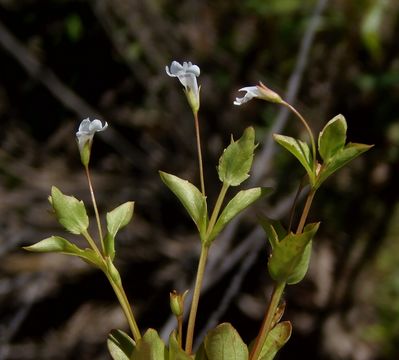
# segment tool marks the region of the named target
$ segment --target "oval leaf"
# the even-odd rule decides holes
[[[249,177],[249,172],[251,168],[255,149],[255,133],[253,128],[249,127],[244,132],[242,136],[239,140],[235,141],[232,139],[231,143],[224,151],[219,160],[218,170],[219,178],[222,182],[230,186],[238,186]]]
[[[134,341],[123,331],[118,329],[114,329],[109,333],[107,341],[107,346],[113,360],[130,360],[134,349],[135,345]]]
[[[288,341],[291,335],[292,331],[292,326],[289,321],[285,321],[276,325],[269,333],[262,348],[259,358],[259,360],[273,360],[278,352]]]
[[[308,144],[300,140],[287,136],[276,134],[273,135],[275,141],[282,146],[298,159],[308,174],[311,185],[313,185],[315,181],[315,175],[313,169],[313,161],[311,153]]]
[[[324,162],[328,162],[331,157],[333,156],[345,146],[346,140],[347,124],[345,119],[343,115],[339,114],[329,121],[320,133],[318,140],[318,146],[320,155]]]
[[[160,338],[156,330],[152,329],[148,329],[142,338],[138,341],[131,357],[131,360],[164,360],[168,358],[168,352],[164,343]]]
[[[248,360],[248,350],[238,333],[230,323],[224,323],[219,325],[214,329],[208,332],[204,342],[205,349],[208,360]]]
[[[260,187],[239,191],[229,202],[223,210],[218,219],[207,241],[210,243],[224,228],[233,218],[252,204],[256,201],[263,197],[271,192],[271,188]]]
[[[315,187],[317,188],[330,176],[338,170],[357,157],[363,153],[369,150],[374,145],[370,145],[355,143],[348,143],[345,147],[336,153],[333,157],[329,159],[329,162],[322,167],[317,179],[316,185]]]
[[[206,199],[198,189],[198,188],[186,180],[180,179],[179,177],[160,171],[160,176],[162,180],[168,187],[177,197],[185,208],[196,225],[201,236],[201,239],[203,239],[205,235],[208,220],[207,215],[207,208]]]
[[[310,241],[306,246],[301,256],[300,257],[295,269],[287,279],[286,281],[288,285],[291,285],[299,283],[305,276],[307,272],[309,267],[312,250],[312,241]]]
[[[51,193],[51,203],[55,211],[58,220],[65,228],[67,230],[74,234],[81,234],[88,229],[89,221],[85,207],[83,202],[78,200],[74,197],[65,195],[57,188],[53,185]]]
[[[68,255],[77,256],[81,258],[87,262],[98,267],[101,267],[102,263],[95,252],[90,249],[81,249],[67,240],[61,237],[57,236],[52,236],[40,241],[37,243],[26,247],[22,247],[26,250],[33,252],[51,252],[60,253]]]
[[[269,259],[268,264],[269,274],[276,282],[287,282],[289,285],[300,281],[307,272],[309,261],[306,261],[307,252],[309,252],[309,258],[311,249],[308,245],[318,230],[319,224],[320,223],[308,224],[302,234],[296,234],[290,233],[275,246]]]
[[[106,255],[108,255],[112,259],[114,259],[115,253],[115,237],[119,230],[126,226],[131,220],[133,215],[134,207],[134,202],[130,201],[123,204],[119,206],[110,212],[108,212],[106,216],[107,228],[107,233],[104,242]]]

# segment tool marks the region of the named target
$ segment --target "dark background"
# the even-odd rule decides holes
[[[126,201],[135,200],[135,219],[120,235],[117,246],[117,263],[142,331],[151,326],[168,336],[169,291],[190,288],[200,248],[193,224],[158,176],[159,168],[198,184],[193,118],[178,81],[167,76],[164,69],[172,60],[191,61],[200,66],[201,104],[200,116],[208,201],[213,204],[219,188],[215,165],[232,132],[238,138],[246,126],[255,126],[259,145],[252,178],[253,185],[271,186],[276,190],[224,233],[212,249],[206,287],[201,302],[197,333],[200,337],[212,320],[232,322],[247,343],[256,336],[272,285],[267,273],[268,243],[255,221],[258,212],[288,222],[288,209],[303,172],[293,158],[272,143],[272,131],[307,138],[297,119],[285,116],[277,106],[256,100],[238,108],[232,105],[238,89],[261,81],[289,99],[308,119],[317,133],[329,119],[341,112],[347,118],[349,141],[376,144],[374,148],[326,182],[317,195],[309,220],[323,221],[315,242],[311,267],[305,281],[286,290],[287,309],[285,319],[291,319],[295,331],[278,359],[397,359],[399,355],[399,219],[398,196],[399,118],[399,3],[395,0],[324,1],[278,0],[223,1],[117,0],[76,1],[0,0],[0,359],[107,359],[106,337],[111,328],[128,328],[105,276],[81,261],[61,255],[25,253],[20,248],[57,233],[84,246],[82,240],[64,233],[50,212],[47,198],[52,184],[90,204],[90,199],[74,136],[81,119],[98,117],[111,125],[107,131],[96,136],[92,156],[92,174],[101,214]]]

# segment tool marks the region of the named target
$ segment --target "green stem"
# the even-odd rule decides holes
[[[206,240],[211,233],[217,220],[217,218],[221,209],[225,196],[229,187],[229,185],[225,183],[223,183],[222,187],[219,194],[212,213],[207,229],[206,236]]]
[[[298,234],[302,233],[303,229],[305,225],[306,220],[308,216],[313,199],[316,192],[316,190],[312,188],[309,192],[306,200],[302,214],[298,225],[296,233]]]
[[[196,279],[193,297],[190,310],[188,326],[187,328],[186,345],[185,349],[187,354],[191,355],[193,341],[195,324],[198,307],[199,300],[207,259],[209,248],[209,244],[207,244],[207,239],[212,232],[213,228],[215,224],[225,197],[227,191],[230,185],[223,183],[221,190],[218,197],[209,222],[205,238],[201,250],[200,258],[198,266]]]
[[[301,180],[296,193],[295,196],[290,212],[289,223],[288,229],[288,233],[292,232],[291,231],[293,221],[297,203],[299,198],[299,196],[303,188],[304,184],[304,178],[305,180],[304,176]]]
[[[314,137],[312,132],[307,122],[304,118],[293,106],[288,103],[284,101],[283,100],[282,104],[289,108],[300,120],[308,133],[311,143],[312,150],[313,168],[314,172],[316,169],[316,147]]]
[[[271,329],[272,322],[277,308],[281,299],[286,283],[284,282],[275,284],[270,302],[267,310],[259,333],[256,339],[255,344],[252,350],[250,355],[249,360],[258,360],[260,354],[263,346],[268,334]],[[316,189],[312,188],[311,189],[308,194],[296,232],[298,234],[302,233],[311,207],[312,202],[316,193]]]
[[[177,317],[178,329],[177,338],[179,347],[181,348],[182,346],[183,327],[183,316],[179,316]]]
[[[104,260],[103,254],[101,253],[94,240],[87,231],[82,232],[82,234],[85,238],[89,244],[91,248],[95,251],[99,258],[100,259]]]
[[[191,355],[193,342],[195,322],[197,313],[200,294],[201,289],[206,266],[207,258],[209,247],[204,245],[202,245],[200,258],[198,266],[196,280],[195,285],[191,307],[189,317],[188,325],[187,330],[186,343],[185,350],[188,355]]]
[[[199,125],[198,112],[194,112],[194,119],[195,125],[196,139],[198,155],[199,168],[201,191],[204,197],[205,195],[205,189],[204,176],[202,158],[201,142],[200,137],[200,132]]]
[[[100,218],[97,205],[93,188],[90,174],[88,166],[85,166],[85,169],[89,187],[92,201],[94,210],[95,212],[96,220],[98,229],[99,237],[101,242],[103,253],[105,253],[105,248],[103,238],[101,225]]]
[[[141,334],[136,321],[134,317],[133,312],[130,305],[125,292],[123,288],[122,284],[116,284],[106,269],[105,273],[117,297],[122,308],[129,325],[131,331],[134,339],[136,342],[141,339]]]
[[[287,283],[283,282],[281,283],[276,283],[275,287],[274,287],[271,299],[267,310],[259,333],[257,337],[253,348],[250,355],[249,360],[258,360],[261,351],[266,339],[271,327],[273,319],[275,314],[284,290]]]
[[[130,305],[125,292],[123,288],[122,284],[117,284],[109,273],[107,264],[105,259],[103,255],[98,248],[93,239],[87,231],[81,233],[86,239],[91,247],[95,252],[99,258],[102,262],[102,269],[109,281],[119,301],[127,320],[135,341],[140,340],[141,336],[140,332],[134,317],[133,312]]]

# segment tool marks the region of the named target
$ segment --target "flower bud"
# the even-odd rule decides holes
[[[183,316],[184,310],[184,304],[185,298],[188,292],[188,290],[186,290],[183,294],[179,294],[176,290],[173,290],[170,294],[170,305],[172,313],[177,317],[179,317]]]

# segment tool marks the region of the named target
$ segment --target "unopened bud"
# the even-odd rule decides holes
[[[188,290],[187,290],[182,294],[177,293],[177,292],[178,291],[174,290],[170,293],[170,305],[172,313],[177,317],[179,317],[183,315],[184,311],[184,304],[185,298],[188,292]]]

